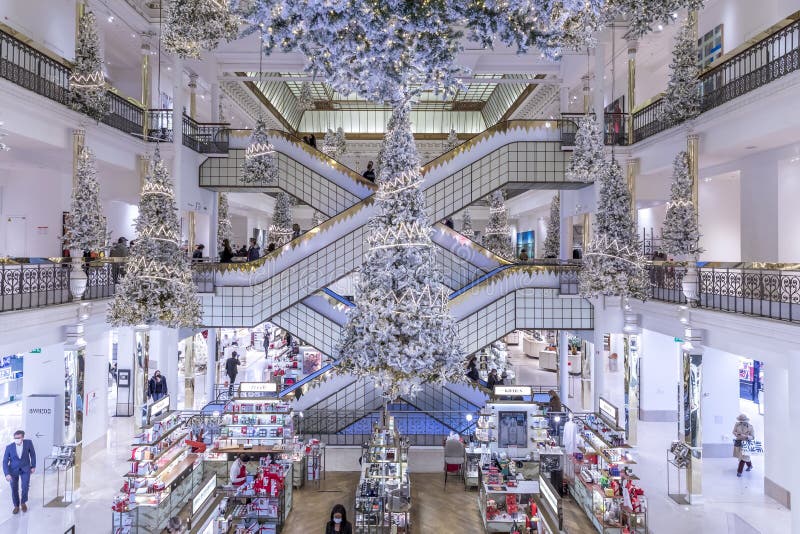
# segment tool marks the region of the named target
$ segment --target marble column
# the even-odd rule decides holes
[[[689,159],[689,172],[692,179],[692,201],[695,209],[695,213],[697,213],[699,202],[699,134],[691,134],[687,136],[687,152]]]
[[[212,402],[214,399],[214,395],[215,385],[217,381],[217,368],[218,364],[217,345],[217,328],[209,328],[207,339],[206,338],[207,346],[208,360],[206,374],[206,382],[207,402]]]
[[[632,143],[633,137],[633,111],[636,105],[635,98],[636,74],[636,55],[638,48],[638,41],[634,40],[628,40],[627,45],[628,50],[627,73],[627,109],[628,113],[626,123],[626,130],[628,138],[628,144]]]
[[[640,160],[637,158],[628,158],[626,161],[626,173],[627,183],[631,199],[630,200],[630,212],[634,223],[634,227],[638,229],[638,222],[637,197],[636,182],[639,170]]]
[[[219,83],[212,83],[210,92],[211,102],[211,122],[216,123],[222,122],[220,118],[220,109],[221,107],[220,102],[221,102],[220,98]]]
[[[569,336],[567,330],[559,330],[558,347],[558,375],[559,395],[564,405],[568,404],[569,392],[569,364]]]
[[[141,45],[141,102],[145,111],[143,119],[143,139],[147,140],[151,129],[151,118],[148,112],[149,109],[154,107],[151,103],[151,93],[152,75],[150,67],[150,54],[151,48],[149,35],[143,35]]]
[[[192,119],[197,120],[196,94],[197,86],[198,75],[195,73],[190,73],[189,76],[190,80],[188,86],[190,90],[190,102],[189,115]]]
[[[605,131],[604,109],[605,105],[605,99],[603,77],[605,70],[605,55],[604,51],[605,47],[603,43],[598,43],[594,50],[594,57],[595,61],[594,72],[594,78],[595,82],[592,103],[596,117],[602,131]],[[611,95],[611,98],[615,98],[615,95]]]

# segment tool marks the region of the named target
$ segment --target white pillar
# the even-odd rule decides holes
[[[786,401],[791,399],[791,390],[789,380],[788,358],[780,364],[771,358],[765,372],[765,381],[767,385],[764,390],[763,406],[764,418],[764,436],[756,436],[756,440],[763,440],[766,453],[764,455],[764,493],[786,506],[786,492],[790,491],[792,480],[792,473],[787,467],[793,465],[795,447],[786,431],[793,426],[790,417],[790,404]]]
[[[604,337],[606,332],[602,324],[598,319],[599,311],[598,306],[595,305],[594,326],[594,351],[592,365],[592,376],[593,380],[592,389],[593,406],[589,407],[592,411],[597,411],[599,406],[599,398],[602,394],[604,386],[605,363],[604,346]]]
[[[568,364],[569,356],[568,332],[565,330],[559,330],[558,350],[559,360],[558,373],[559,395],[562,401],[565,405],[569,403],[567,401],[569,394],[569,390],[568,386],[569,374]]]
[[[791,423],[785,429],[785,438],[791,447],[795,447],[800,437],[800,427],[797,423],[800,419],[800,382],[800,351],[792,351],[789,355],[789,370],[788,374],[789,394],[789,419]],[[787,466],[791,473],[789,486],[791,506],[791,532],[800,534],[800,496],[800,463],[794,459]],[[767,382],[765,389],[771,386]]]
[[[206,250],[207,256],[210,258],[215,258],[218,253],[218,247],[217,236],[219,220],[219,192],[213,192],[213,201],[211,207],[209,229],[209,233]]]
[[[150,355],[150,376],[154,373],[156,369],[160,370],[162,375],[166,379],[168,391],[170,398],[170,408],[174,410],[177,406],[178,392],[178,330],[173,328],[167,328],[159,326],[152,328],[151,332]]]
[[[212,402],[214,399],[214,393],[216,381],[216,375],[218,362],[217,349],[217,328],[208,328],[207,346],[208,360],[206,375],[206,382],[207,402]]]
[[[219,116],[219,105],[220,99],[219,84],[215,82],[211,84],[210,92],[211,94],[211,122],[218,123],[216,122],[221,122]]]
[[[559,89],[560,91],[560,113],[569,113],[569,86],[565,84],[562,84]]]
[[[594,50],[595,60],[594,72],[593,97],[592,104],[599,124],[602,130],[604,126],[604,105],[605,100],[604,96],[604,82],[603,78],[605,71],[605,63],[604,44],[598,43]]]

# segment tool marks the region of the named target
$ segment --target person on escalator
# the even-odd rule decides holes
[[[247,251],[247,261],[253,261],[260,259],[260,249],[257,243],[255,238],[249,238],[249,247]]]
[[[220,263],[231,263],[233,256],[233,251],[229,239],[223,239],[223,248],[219,255]]]
[[[374,169],[374,165],[373,161],[368,161],[367,168],[362,175],[362,177],[374,183],[376,179],[376,177]]]
[[[454,229],[454,222],[452,218],[448,217],[445,222],[445,224],[448,228],[453,229]]]
[[[317,144],[315,136],[312,133],[309,137],[309,145],[314,148],[317,148]]]
[[[468,363],[467,368],[466,376],[471,380],[475,382],[479,381],[479,373],[477,367],[475,358],[473,356]]]

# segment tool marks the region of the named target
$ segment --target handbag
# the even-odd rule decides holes
[[[740,449],[743,445],[743,440],[739,439],[734,439],[734,446],[736,447],[740,447]]]

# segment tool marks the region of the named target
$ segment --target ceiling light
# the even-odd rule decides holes
[[[662,24],[659,24],[657,27],[657,31],[663,31],[663,29],[664,29]]]
[[[113,23],[115,19],[113,15],[109,16],[107,20],[108,20],[109,23]]]

